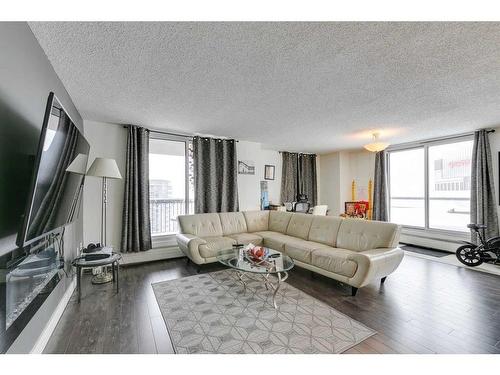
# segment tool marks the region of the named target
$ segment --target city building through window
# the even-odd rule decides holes
[[[150,138],[149,169],[150,207],[151,231],[152,236],[164,236],[178,233],[177,215],[194,214],[194,196],[191,149],[191,140],[181,137]]]
[[[468,138],[454,141],[424,144],[417,147],[391,151],[389,153],[389,184],[390,206],[390,221],[409,227],[449,231],[468,232],[467,225],[470,219],[471,160],[473,143],[472,139]]]

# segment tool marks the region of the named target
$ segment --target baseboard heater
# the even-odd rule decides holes
[[[460,239],[460,240],[448,238],[438,237],[429,235],[421,234],[410,233],[402,232],[401,235],[403,236],[414,237],[431,240],[436,241],[440,241],[450,243],[461,244],[462,242],[467,240],[467,238]]]

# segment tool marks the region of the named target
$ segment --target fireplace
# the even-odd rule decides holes
[[[5,352],[43,303],[64,275],[62,256],[56,236],[51,236],[36,244],[23,248],[16,249],[0,257],[0,346],[0,353]]]

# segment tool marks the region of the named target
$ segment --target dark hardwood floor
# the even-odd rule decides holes
[[[396,272],[388,277],[384,285],[376,283],[360,289],[356,297],[351,297],[349,287],[302,269],[294,268],[287,282],[377,331],[377,334],[351,349],[346,353],[500,353],[500,277],[406,255],[403,262]],[[73,295],[46,348],[45,353],[172,353],[173,349],[162,317],[151,287],[151,283],[188,276],[197,273],[193,267],[186,265],[185,258],[133,266],[122,267],[120,274],[120,293],[116,295],[112,284],[90,285],[90,276],[83,276],[82,300],[79,305],[76,301],[76,294]],[[222,268],[215,264],[205,267],[202,272],[209,272]]]

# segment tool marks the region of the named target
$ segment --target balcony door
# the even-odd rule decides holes
[[[171,239],[178,232],[177,215],[194,214],[194,193],[192,169],[191,146],[191,138],[157,135],[150,137],[149,165],[150,209],[151,231],[154,244],[161,246],[168,246]]]

